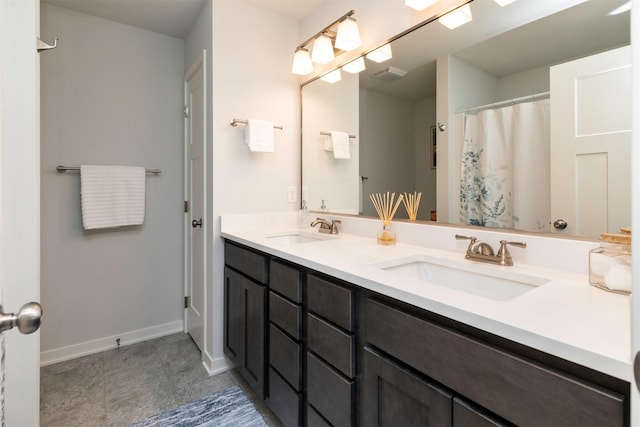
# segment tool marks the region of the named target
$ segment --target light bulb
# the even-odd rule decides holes
[[[340,69],[337,69],[333,71],[328,73],[321,77],[321,80],[331,83],[334,83],[341,80],[341,76]]]
[[[421,11],[434,4],[439,0],[405,0],[405,4],[410,7],[416,10]]]
[[[459,8],[439,18],[439,22],[445,26],[450,29],[454,29],[462,25],[471,21],[472,17],[470,6],[467,3]]]
[[[335,43],[335,47],[344,51],[350,51],[360,46],[361,44],[361,40],[357,22],[353,19],[349,17],[340,23],[338,29]]]
[[[392,53],[390,44],[387,43],[379,48],[367,54],[366,57],[371,60],[378,63],[383,62],[391,58],[392,58]]]
[[[326,64],[334,59],[334,55],[332,43],[330,38],[324,34],[323,34],[314,40],[312,55],[311,57],[312,61],[321,64]]]
[[[355,60],[344,65],[342,68],[345,71],[354,74],[358,73],[366,69],[364,58],[360,57]]]
[[[301,48],[294,53],[293,63],[292,68],[292,73],[300,75],[304,75],[308,74],[313,71],[313,67],[309,53],[308,49]]]

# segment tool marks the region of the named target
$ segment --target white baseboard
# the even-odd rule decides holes
[[[156,338],[167,335],[184,331],[183,320],[127,332],[120,334],[89,341],[41,352],[40,358],[42,367],[48,365],[115,348],[117,347],[116,340],[119,337],[121,346]]]
[[[214,359],[208,354],[205,350],[202,354],[202,363],[208,374],[211,376],[221,373],[234,368],[234,365],[225,357],[221,357]]]

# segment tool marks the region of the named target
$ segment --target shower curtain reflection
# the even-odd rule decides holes
[[[463,112],[456,114],[456,122],[462,125],[463,142],[461,168],[459,214],[461,223],[493,227],[541,231],[549,231],[550,215],[549,184],[549,98],[473,113]]]

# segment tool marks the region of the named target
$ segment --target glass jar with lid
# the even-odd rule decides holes
[[[631,266],[631,234],[620,234],[602,233],[600,237],[600,246],[590,251],[589,256],[589,281],[591,285],[595,286],[608,291],[624,294],[630,294],[632,285]]]

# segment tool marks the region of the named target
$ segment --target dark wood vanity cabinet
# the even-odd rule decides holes
[[[431,381],[448,390],[454,396],[452,425],[482,425],[481,420],[489,425],[560,426],[570,425],[589,426],[622,426],[629,424],[628,384],[612,378],[612,389],[499,347],[424,318],[418,313],[408,313],[398,306],[381,302],[374,298],[368,298],[364,301],[366,344],[384,355],[383,359],[389,364],[394,363],[412,372],[415,381]],[[365,354],[364,364],[365,380],[369,384],[363,388],[363,419],[372,419],[381,409],[381,386],[374,387],[373,382],[378,370],[377,365]],[[401,405],[408,392],[384,400],[387,406]],[[365,425],[385,425],[373,422]],[[548,356],[549,363],[556,359]]]
[[[225,352],[244,377],[286,426],[394,426],[403,425],[473,427],[496,426],[627,426],[630,422],[629,405],[630,387],[629,383],[572,363],[390,298],[227,241],[225,245]]]
[[[270,260],[270,268],[269,319],[269,389],[267,403],[272,410],[285,426],[297,426],[301,424],[302,415],[303,385],[303,360],[302,287],[302,273],[298,268],[275,260]]]
[[[266,396],[265,383],[266,360],[265,355],[266,333],[266,297],[267,259],[264,255],[226,242],[225,249],[224,293],[225,296],[224,311],[225,320],[224,331],[224,351],[226,355],[235,365],[242,376],[253,389],[263,400]]]
[[[356,337],[355,290],[352,288],[315,274],[308,274],[307,280],[307,420],[310,425],[350,426],[355,424]]]

